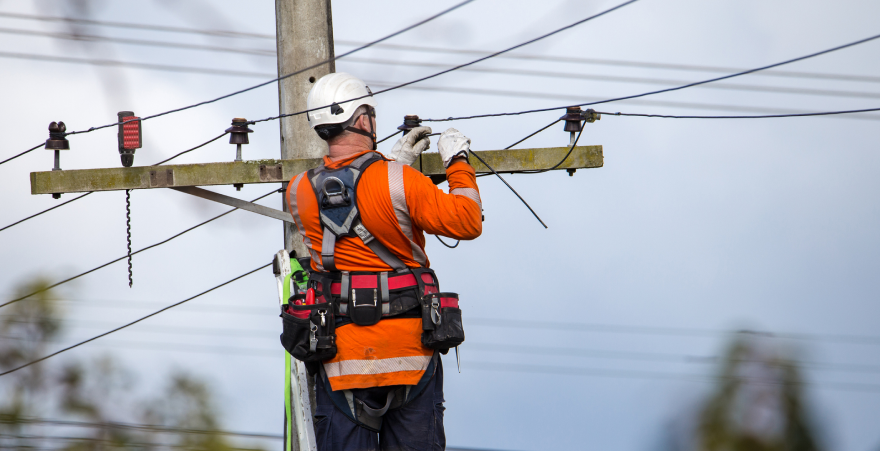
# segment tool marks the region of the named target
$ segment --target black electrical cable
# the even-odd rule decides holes
[[[16,155],[6,159],[7,160],[0,161],[0,165],[19,157],[24,155],[45,145],[45,141],[27,150]]]
[[[577,134],[575,139],[572,143],[566,155],[557,164],[552,167],[538,170],[530,171],[523,171],[519,173],[531,174],[535,174],[547,172],[556,169],[564,163],[571,154],[577,143],[582,133],[584,128],[582,128]]]
[[[192,151],[202,147],[219,139],[228,134],[228,132],[225,132],[210,140],[198,145],[194,147],[183,151],[169,158],[159,162],[152,166],[157,166],[167,162],[176,158],[184,154]]]
[[[437,235],[435,235],[435,238],[442,244],[448,248],[454,249],[455,248],[460,244],[461,240],[457,240],[455,245],[450,245],[445,242]]]
[[[25,418],[0,418],[0,423],[5,424],[46,424],[60,426],[91,427],[118,429],[124,429],[191,434],[213,434],[231,436],[252,437],[259,438],[280,439],[284,436],[280,434],[270,434],[250,432],[241,432],[217,430],[194,429],[188,428],[178,428],[159,425],[140,424],[113,422],[90,422],[23,417]]]
[[[803,56],[772,64],[731,74],[669,88],[638,94],[579,104],[572,104],[547,108],[534,109],[515,112],[485,114],[468,116],[455,117],[451,117],[443,119],[422,119],[423,122],[437,122],[492,117],[511,116],[535,113],[561,109],[572,106],[586,106],[612,102],[631,99],[653,95],[680,90],[691,87],[723,80],[753,73],[827,54],[836,51],[844,49],[871,41],[880,38],[880,34]]]
[[[4,376],[32,365],[43,361],[57,355],[108,335],[131,326],[151,317],[192,300],[247,276],[272,265],[271,262],[213,287],[189,298],[163,308],[129,323],[75,344],[38,359],[4,372],[0,373],[0,377]]]
[[[495,175],[513,192],[530,211],[546,230],[548,227],[530,206],[518,193],[508,182],[481,158],[481,157],[471,150],[469,150],[469,153],[477,158],[481,162]]]
[[[4,307],[10,304],[20,301],[68,282],[130,257],[127,254],[121,257],[108,262],[69,278],[23,296],[4,303],[0,304],[0,308]],[[222,217],[239,209],[233,208],[221,214],[200,223],[174,235],[164,240],[130,253],[131,256],[166,243],[182,235]],[[270,192],[254,199],[250,202],[254,202],[282,190],[274,190]]]
[[[398,131],[376,142],[377,145],[381,143],[402,132],[402,130],[398,130]]]
[[[262,83],[209,100],[200,102],[182,107],[147,116],[136,119],[108,124],[83,130],[66,133],[66,135],[70,135],[86,133],[138,120],[142,121],[186,110],[209,104],[265,86],[329,63],[344,57],[368,48],[374,45],[399,35],[420,26],[470,3],[476,0],[465,0],[455,5],[429,17],[379,39],[373,41],[337,56],[332,57],[301,69]]]
[[[88,192],[79,196],[59,204],[37,213],[22,219],[6,226],[0,229],[2,231],[33,218],[65,205],[69,203],[87,196],[93,192]]]
[[[819,116],[850,114],[868,112],[880,111],[880,108],[868,108],[870,109],[847,110],[807,113],[795,113],[767,115],[720,115],[716,116],[706,115],[669,115],[657,114],[609,112],[598,113],[613,116],[642,117],[657,118],[694,119],[753,119],[776,118],[806,117]]]
[[[94,192],[88,192],[82,195],[66,201],[30,216],[8,225],[0,229],[0,232],[30,219],[48,212],[93,193]],[[210,140],[175,155],[158,163],[154,164],[154,166],[163,164],[180,156],[186,153],[197,149],[217,140],[227,134],[225,131],[224,133]]]
[[[358,100],[398,89],[430,79],[489,59],[541,40],[587,22],[591,20],[602,16],[640,0],[629,0],[625,2],[596,14],[570,24],[540,36],[505,49],[460,65],[420,78],[374,92],[370,94],[345,100],[337,103],[343,103]],[[324,108],[330,107],[331,105],[322,106],[291,113],[286,113],[249,122],[251,124],[279,119],[287,117],[299,115]],[[350,54],[354,51],[345,54]]]

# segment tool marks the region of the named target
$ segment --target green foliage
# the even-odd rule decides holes
[[[704,406],[700,419],[699,434],[699,449],[707,451],[819,451],[819,447],[807,417],[801,378],[797,367],[778,350],[765,346],[753,334],[740,334],[730,346],[720,372],[719,383],[715,393]]]
[[[208,385],[193,375],[178,371],[170,376],[163,391],[154,397],[141,398],[134,376],[110,355],[84,360],[72,360],[76,353],[57,359],[51,359],[2,377],[0,388],[0,449],[47,449],[69,451],[125,450],[146,451],[175,448],[199,451],[255,450],[260,448],[243,448],[233,443],[228,434],[221,430],[221,416]],[[63,312],[54,300],[59,294],[49,290],[6,307],[0,313],[0,371],[20,366],[48,354],[49,346],[62,335]],[[17,291],[15,298],[48,286],[47,280],[39,279],[22,285]]]

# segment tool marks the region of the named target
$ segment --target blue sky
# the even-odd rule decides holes
[[[447,437],[450,445],[502,449],[656,449],[670,422],[692,410],[711,388],[715,366],[686,356],[719,356],[733,331],[746,328],[779,334],[807,334],[809,339],[776,339],[800,359],[837,365],[880,365],[876,344],[854,343],[839,336],[880,336],[878,257],[880,216],[880,130],[877,113],[861,118],[838,117],[724,121],[606,117],[587,126],[580,143],[604,146],[604,168],[507,178],[550,227],[546,231],[497,179],[479,178],[486,219],[483,236],[450,251],[429,237],[427,251],[445,289],[461,293],[468,341],[462,348],[462,373],[446,358]],[[518,51],[522,54],[746,68],[777,62],[877,34],[877,2],[641,0],[633,5]],[[283,373],[274,280],[269,269],[74,352],[77,357],[110,352],[136,370],[145,394],[171,369],[183,368],[210,380],[224,409],[227,428],[280,433]],[[123,69],[1,58],[3,158],[44,141],[49,121],[64,120],[70,130],[114,122],[117,110],[146,115],[224,94],[264,80],[260,78]],[[65,342],[74,343],[267,263],[282,244],[281,225],[268,218],[237,212],[134,259],[134,288],[129,290],[124,262],[78,280],[64,292],[72,329]],[[522,70],[696,81],[717,73],[507,58],[480,63],[501,73],[456,72],[422,83],[428,89],[401,89],[378,97],[379,136],[390,134],[406,114],[439,117],[522,110],[565,104],[558,98],[608,98],[672,86],[514,74]],[[9,295],[18,281],[40,274],[58,280],[125,254],[125,194],[99,193],[0,233],[0,294]],[[391,41],[395,44],[478,50],[499,50],[615,5],[609,1],[478,1]],[[764,110],[813,111],[878,107],[878,83],[749,75],[728,83],[753,86],[848,91],[864,95],[837,96],[697,88],[596,108],[609,111],[687,114],[759,113]],[[811,410],[830,449],[869,451],[880,445],[880,392],[840,389],[842,383],[877,384],[877,373],[807,369]],[[151,164],[219,134],[233,117],[260,118],[278,114],[278,89],[273,85],[208,106],[148,121],[134,164]],[[149,2],[99,2],[94,19],[274,34],[274,2],[210,2]],[[0,33],[4,51],[269,73],[277,71],[272,57],[111,44],[87,46],[47,38]],[[352,48],[342,41],[365,41],[386,35],[454,2],[334,1],[332,7],[337,54]],[[136,250],[222,212],[225,208],[166,189],[132,192],[132,236]],[[51,154],[41,149],[0,167],[1,226],[58,203],[51,196],[30,196],[28,172],[51,169]],[[562,111],[451,123],[472,139],[474,150],[503,148],[562,115]],[[880,71],[880,42],[873,42],[785,67],[789,71],[874,76]],[[71,137],[71,151],[62,154],[63,169],[119,166],[114,129]],[[272,39],[208,39],[201,36],[103,28],[90,30],[107,36],[272,50]],[[337,61],[337,68],[379,85],[410,81],[438,68]],[[374,49],[357,57],[452,65],[469,60],[467,55]],[[279,157],[277,122],[255,125],[245,159]],[[177,160],[182,163],[232,160],[235,148],[221,140]],[[65,13],[56,2],[0,2],[0,10],[49,15]],[[569,141],[560,123],[519,147],[559,147]],[[0,27],[65,32],[61,25],[0,17]],[[220,186],[218,191],[250,200],[273,188],[252,184],[239,192]],[[583,325],[578,329],[524,329],[529,320]],[[572,354],[515,352],[518,346],[577,349]],[[679,361],[624,358],[634,352],[681,356]],[[437,89],[516,91],[524,96],[448,92]],[[280,195],[261,202],[280,209]],[[681,103],[715,105],[714,109],[683,107]],[[663,327],[680,334],[649,333]],[[211,334],[182,333],[207,328]],[[546,372],[520,371],[526,365]]]

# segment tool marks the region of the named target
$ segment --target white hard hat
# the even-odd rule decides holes
[[[361,80],[349,74],[340,72],[326,75],[319,79],[312,88],[307,99],[307,106],[308,110],[317,109],[307,113],[309,124],[312,128],[322,125],[339,124],[346,122],[361,105],[368,105],[375,108],[377,104],[369,87]]]

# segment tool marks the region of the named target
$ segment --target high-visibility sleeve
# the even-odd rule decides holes
[[[404,178],[406,185],[406,198],[412,220],[418,228],[428,233],[463,240],[471,240],[477,238],[482,233],[482,207],[474,169],[466,161],[457,161],[446,170],[450,193],[445,193],[440,189],[426,176],[409,166],[404,166]]]

